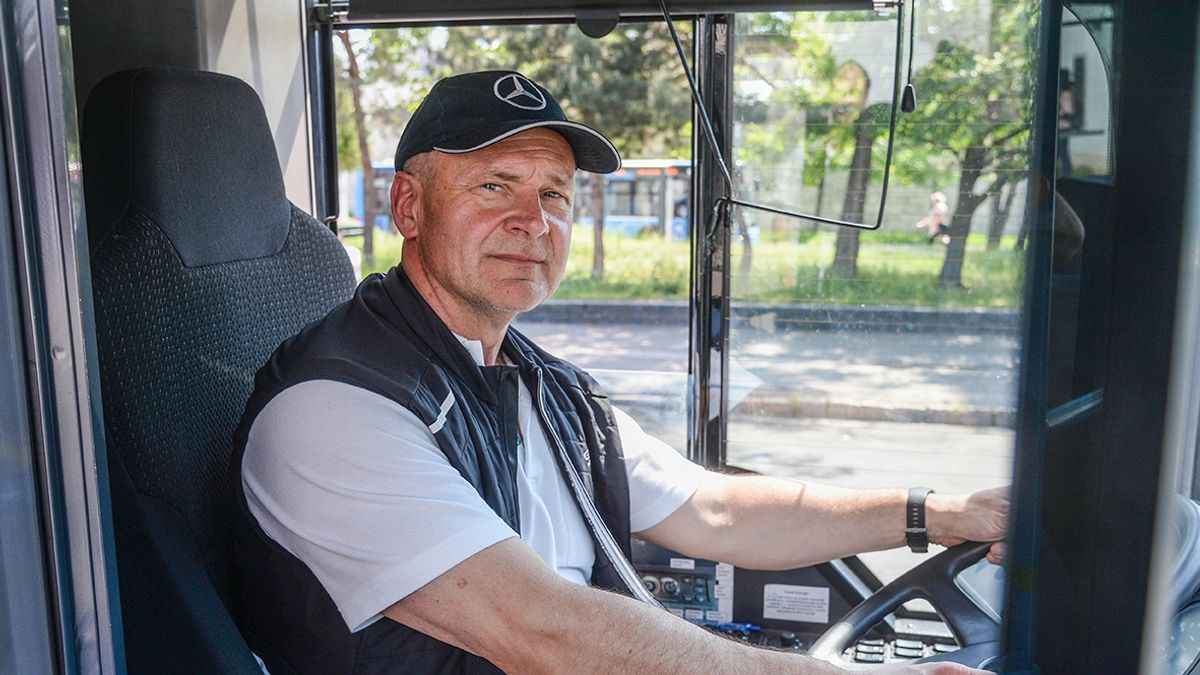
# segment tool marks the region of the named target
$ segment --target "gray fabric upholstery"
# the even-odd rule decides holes
[[[97,85],[83,125],[85,196],[93,235],[91,259],[98,353],[126,650],[130,672],[243,672],[257,667],[231,616],[233,489],[228,465],[234,431],[252,389],[254,374],[278,344],[352,295],[354,282],[349,260],[334,233],[287,202],[261,104],[246,84],[225,75],[153,68],[117,74]]]
[[[103,243],[120,217],[129,212],[141,212],[158,224],[185,265],[191,267],[271,255],[279,252],[288,233],[290,211],[267,118],[254,90],[244,82],[226,75],[175,68],[150,67],[119,72],[103,80],[93,91],[85,107],[82,142],[89,237],[93,247]]]
[[[93,254],[93,282],[107,442],[117,450],[138,492],[173,505],[189,520],[212,572],[219,572],[218,560],[226,557],[225,537],[233,503],[227,473],[232,436],[252,388],[254,374],[279,343],[350,296],[353,284],[349,264],[336,237],[310,217],[294,209],[291,231],[279,255],[194,268],[186,267],[158,225],[142,214],[129,214]],[[223,586],[223,574],[215,574],[215,580]]]

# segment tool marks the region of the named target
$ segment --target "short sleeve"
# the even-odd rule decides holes
[[[639,532],[651,528],[673,513],[689,499],[706,479],[707,473],[703,468],[689,461],[668,444],[646,433],[634,419],[614,406],[614,412],[623,447],[630,491],[630,531]]]
[[[333,381],[319,380],[293,385],[271,400],[251,425],[241,477],[250,511],[268,535],[309,567],[334,601],[351,631],[361,630],[379,618],[382,611],[472,555],[516,533],[494,513],[474,489],[448,462],[428,430],[412,412],[391,400],[361,388]]]

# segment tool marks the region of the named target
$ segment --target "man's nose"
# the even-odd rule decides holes
[[[533,238],[545,235],[550,228],[549,219],[542,202],[541,195],[535,192],[531,195],[522,195],[514,205],[514,211],[508,220],[508,226],[513,229],[521,230]]]

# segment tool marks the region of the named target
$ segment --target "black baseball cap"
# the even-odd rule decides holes
[[[613,144],[599,132],[585,125],[568,120],[560,105],[544,87],[515,71],[486,71],[448,77],[435,83],[407,124],[396,150],[395,167],[399,172],[410,157],[430,151],[460,154],[481,149],[513,135],[534,128],[550,128],[562,135],[572,147],[577,168],[594,173],[610,173],[620,168],[621,158]]]

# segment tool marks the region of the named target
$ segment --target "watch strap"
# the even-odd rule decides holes
[[[925,505],[927,496],[935,490],[925,487],[914,487],[909,489],[906,507],[906,542],[911,551],[915,553],[924,553],[928,551],[929,542],[926,524],[926,509]]]

